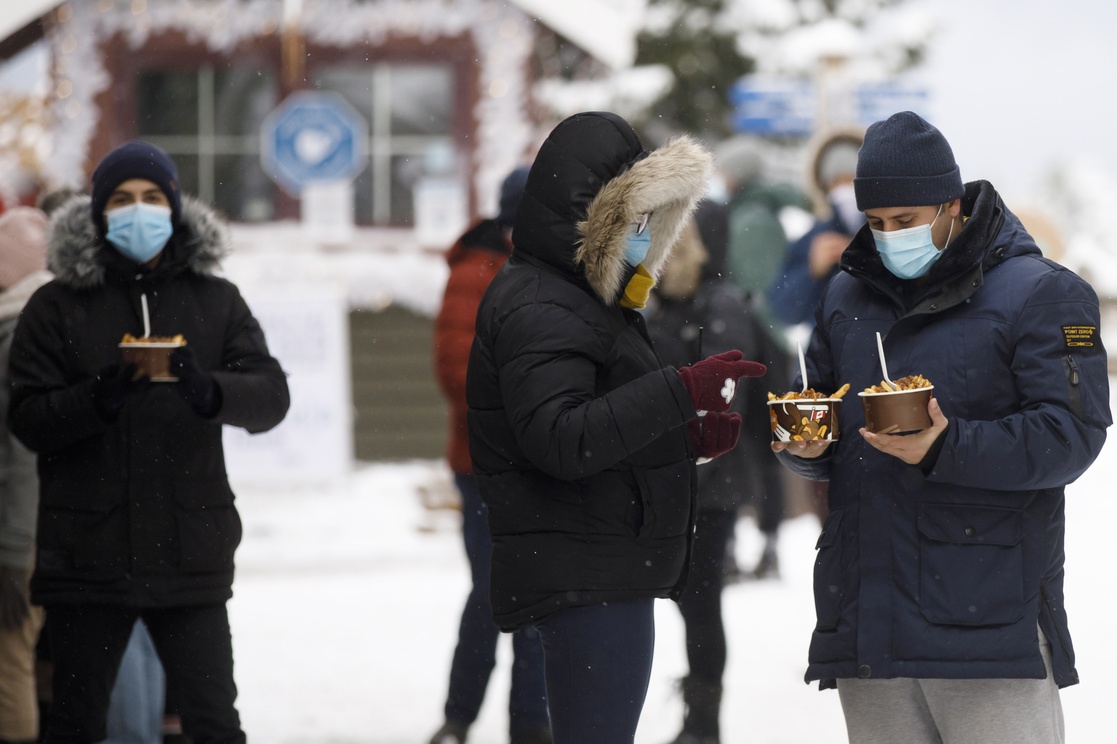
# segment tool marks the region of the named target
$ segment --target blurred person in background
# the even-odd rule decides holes
[[[789,213],[804,215],[811,205],[806,193],[793,184],[771,178],[757,140],[744,136],[736,136],[721,143],[716,152],[717,173],[727,192],[729,234],[728,277],[745,295],[765,335],[767,376],[773,386],[779,389],[790,376],[790,358],[784,326],[777,320],[766,303],[765,290],[778,270],[787,251],[788,239],[784,216]],[[731,538],[729,556],[726,564],[727,580],[733,582],[755,578],[774,578],[779,576],[777,535],[787,509],[787,496],[785,483],[777,475],[770,479],[770,487],[750,494],[750,506],[755,510],[758,524],[765,541],[758,563],[751,569],[740,569],[736,559],[735,540]]]
[[[678,602],[684,621],[689,672],[681,682],[685,712],[682,730],[671,744],[720,744],[719,716],[727,652],[721,602],[727,556],[739,510],[750,496],[759,493],[780,494],[779,465],[770,452],[771,431],[765,386],[759,377],[741,380],[730,410],[743,417],[739,446],[709,463],[700,464],[697,471],[697,515],[689,574]],[[740,348],[761,361],[766,360],[766,336],[742,292],[726,278],[728,227],[726,206],[708,199],[702,201],[677,244],[649,303],[648,330],[661,361],[679,368],[709,355]]]
[[[814,147],[810,169],[813,186],[822,197],[818,216],[809,231],[790,244],[781,266],[775,273],[766,291],[767,305],[776,319],[786,326],[814,325],[814,312],[826,283],[837,273],[841,254],[865,221],[864,215],[857,207],[853,183],[858,151],[864,138],[860,130],[840,130],[823,136]]]
[[[466,376],[478,305],[490,282],[512,251],[511,229],[529,169],[523,166],[510,173],[501,184],[498,216],[481,220],[467,230],[446,253],[450,271],[434,330],[434,352],[436,376],[450,408],[447,460],[461,497],[462,533],[473,584],[461,616],[458,638],[450,670],[449,689],[444,709],[445,721],[432,738],[430,744],[462,744],[479,713],[495,662],[499,630],[494,621],[489,595],[492,548],[486,509],[474,478],[469,453],[467,423]],[[509,704],[509,730],[511,744],[548,744],[551,740],[547,706],[542,647],[537,631],[529,626],[512,634],[513,658]]]
[[[495,621],[504,632],[534,626],[542,636],[553,738],[556,744],[632,744],[650,679],[654,642],[653,598],[678,596],[685,581],[694,526],[695,460],[731,450],[740,432],[740,415],[728,412],[738,378],[764,372],[735,350],[679,369],[662,366],[650,342],[641,312],[676,239],[708,184],[711,155],[688,136],[679,137],[648,153],[627,121],[612,113],[594,112],[571,115],[551,131],[533,162],[515,220],[512,255],[491,283],[479,309],[467,380],[469,443],[475,475],[488,512],[493,547],[491,592]],[[698,409],[709,412],[699,424]]]
[[[765,306],[765,291],[778,271],[787,252],[789,239],[782,216],[787,212],[806,213],[812,208],[809,196],[796,185],[771,178],[758,144],[748,137],[738,136],[722,142],[716,150],[717,177],[725,188],[728,211],[729,233],[728,278],[757,306],[757,310],[777,341],[784,343],[781,329]]]
[[[829,480],[829,513],[818,542],[815,569],[816,626],[811,639],[806,679],[838,690],[850,742],[1049,744],[1065,740],[1059,689],[1079,682],[1064,598],[1065,487],[1086,471],[1101,451],[1110,423],[1109,382],[1097,294],[1081,277],[1043,257],[1037,245],[988,181],[964,182],[944,134],[916,114],[904,111],[868,127],[859,153],[854,184],[858,205],[868,220],[842,255],[840,272],[824,290],[805,364],[814,389],[832,390],[847,382],[855,391],[881,383],[883,365],[893,380],[919,373],[935,386],[926,410],[931,426],[907,435],[868,432],[860,405],[843,408],[843,435],[835,442],[773,443],[783,464],[809,478]],[[883,339],[884,366],[877,351],[877,333]]]
[[[839,272],[839,261],[846,247],[865,222],[864,214],[857,208],[854,181],[858,151],[863,141],[863,130],[841,129],[822,135],[814,146],[809,172],[820,206],[820,212],[809,231],[790,244],[783,263],[767,289],[767,305],[776,319],[794,333],[797,327],[814,328],[814,314],[825,286]],[[825,521],[827,510],[827,481],[812,481],[809,486],[812,510],[821,523]]]
[[[44,614],[42,608],[31,604],[29,586],[33,565],[39,490],[34,457],[9,431],[6,418],[9,403],[8,362],[13,335],[19,315],[32,293],[52,278],[46,267],[48,218],[41,209],[15,205],[0,215],[0,412],[5,418],[0,424],[0,743],[11,744],[36,741],[40,731],[40,715],[36,679],[36,647]]]
[[[225,228],[209,208],[180,194],[176,166],[165,151],[135,140],[110,151],[93,172],[91,196],[69,199],[52,217],[47,264],[56,277],[31,296],[16,327],[11,350],[10,430],[39,457],[40,493],[36,564],[31,585],[32,600],[46,608],[53,673],[53,704],[46,743],[103,741],[113,679],[137,619],[143,618],[168,677],[181,691],[183,729],[195,744],[245,742],[237,710],[227,607],[242,528],[224,467],[222,426],[234,425],[255,433],[275,427],[285,415],[290,401],[284,372],[268,351],[262,331],[234,284],[214,275],[229,246]],[[123,334],[159,337],[183,335],[187,343],[171,352],[170,369],[176,381],[156,382],[119,358]]]

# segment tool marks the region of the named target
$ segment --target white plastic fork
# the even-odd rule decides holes
[[[876,338],[879,357],[885,385],[890,391],[894,391],[898,389],[898,386],[890,379],[886,362],[881,335],[879,332],[876,332]]]

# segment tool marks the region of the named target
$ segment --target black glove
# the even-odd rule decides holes
[[[104,367],[97,374],[91,390],[94,403],[99,415],[106,421],[114,420],[124,405],[128,397],[147,389],[151,384],[150,378],[144,375],[134,379],[137,368],[136,363],[122,365],[118,363]]]
[[[29,598],[26,577],[27,569],[4,566],[0,568],[0,629],[11,631],[17,630],[27,617],[29,613]]]
[[[219,387],[213,375],[201,368],[192,349],[188,345],[178,347],[172,350],[169,361],[169,369],[179,380],[177,386],[182,395],[197,413],[206,418],[215,416],[221,404]]]

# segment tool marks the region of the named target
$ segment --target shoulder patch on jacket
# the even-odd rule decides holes
[[[1096,326],[1086,325],[1070,325],[1062,327],[1067,348],[1091,347],[1095,346],[1095,337],[1097,330]]]

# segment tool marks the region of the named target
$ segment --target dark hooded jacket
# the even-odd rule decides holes
[[[89,198],[77,197],[61,207],[52,220],[48,264],[56,278],[33,294],[18,323],[11,351],[11,431],[37,454],[41,486],[36,569],[31,592],[35,603],[99,603],[159,607],[221,602],[231,596],[234,551],[241,538],[241,524],[226,475],[222,445],[222,425],[233,425],[257,433],[272,428],[284,418],[290,401],[284,372],[268,352],[263,333],[234,284],[213,275],[229,244],[223,227],[210,210],[194,200],[184,199],[182,217],[155,269],[138,268],[105,242],[89,218]],[[141,294],[147,296],[152,336],[183,334],[202,368],[212,373],[219,387],[220,409],[212,419],[199,417],[173,383],[156,383],[129,398],[115,420],[106,423],[95,409],[92,390],[97,372],[119,361],[118,344],[125,333],[142,336]]]
[[[672,252],[672,257],[654,292],[657,301],[647,317],[649,331],[661,361],[677,368],[732,349],[742,350],[746,358],[778,367],[785,353],[772,343],[743,292],[727,278],[728,227],[726,206],[704,199]],[[772,381],[766,376],[739,380],[731,410],[741,413],[743,422],[739,444],[732,450],[698,468],[698,511],[736,512],[748,499],[782,498],[781,469],[770,450],[771,432],[766,393]]]
[[[629,124],[611,113],[587,113],[568,118],[549,135],[532,166],[514,225],[514,252],[489,287],[480,307],[467,378],[469,441],[475,475],[488,508],[493,543],[491,592],[495,618],[501,629],[512,630],[534,622],[562,608],[608,601],[673,595],[684,579],[694,518],[694,462],[684,424],[697,413],[675,369],[663,367],[654,352],[640,314],[617,305],[633,269],[622,259],[629,227],[642,214],[650,212],[651,247],[643,265],[656,277],[709,179],[710,154],[687,137],[676,139],[647,155]]]
[[[780,454],[782,462],[807,477],[829,480],[829,515],[819,539],[815,575],[816,626],[809,652],[808,680],[844,678],[1043,678],[1046,674],[1037,639],[1037,626],[1051,643],[1056,684],[1063,687],[1078,681],[1063,599],[1064,487],[1083,473],[1099,454],[1111,421],[1106,354],[1101,342],[1098,299],[1086,281],[1046,258],[988,182],[968,183],[962,203],[965,225],[922,281],[901,281],[883,267],[868,226],[861,229],[843,255],[841,270],[824,292],[806,359],[811,385],[828,391],[848,382],[856,392],[882,379],[874,334],[881,333],[890,378],[920,373],[930,381],[949,426],[920,466],[910,466],[869,446],[857,432],[865,421],[856,397],[842,407],[842,438],[816,461]]]

